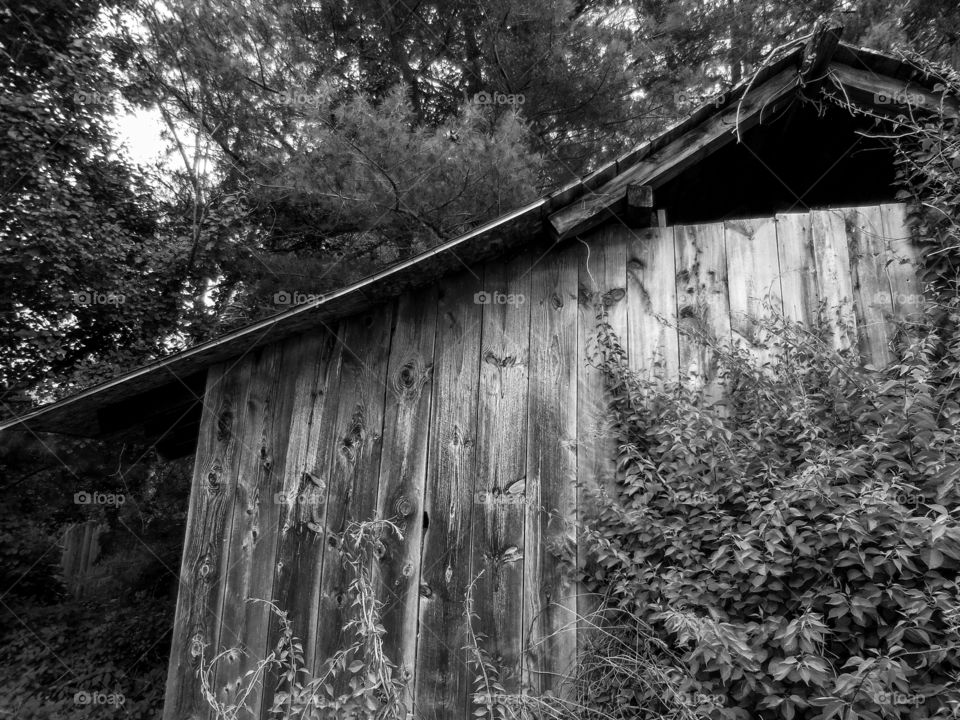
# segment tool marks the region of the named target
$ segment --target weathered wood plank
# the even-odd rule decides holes
[[[728,295],[727,272],[723,224],[717,223],[706,225],[676,226],[675,234],[679,328],[680,379],[694,387],[703,389],[705,401],[712,402],[720,400],[723,394],[718,377],[719,365],[715,352],[705,341],[723,344],[731,340],[730,313]]]
[[[483,285],[491,302],[483,304],[476,478],[471,567],[475,578],[474,608],[479,617],[475,627],[486,636],[487,649],[501,668],[503,686],[509,690],[519,690],[522,657],[523,569],[524,527],[525,508],[527,405],[530,335],[530,278],[531,256],[523,255],[509,262],[486,266]]]
[[[529,398],[528,410],[524,571],[524,617],[525,659],[521,684],[533,693],[559,692],[561,679],[571,671],[577,653],[577,588],[561,567],[556,554],[562,549],[573,550],[576,546],[576,485],[578,257],[575,249],[552,253],[535,265],[531,272]]]
[[[633,370],[643,371],[665,380],[677,379],[679,363],[679,347],[677,329],[676,273],[674,243],[674,228],[653,228],[637,231],[628,244],[627,275],[627,317],[628,329],[627,346],[629,367]]]
[[[325,542],[323,549],[319,604],[320,627],[316,639],[316,660],[322,673],[323,664],[352,639],[344,634],[343,627],[352,609],[349,588],[352,579],[343,564],[343,534],[352,521],[359,522],[374,519],[379,480],[387,373],[393,311],[393,302],[344,321],[344,327],[337,412],[334,427],[337,434],[329,453],[330,461],[326,513],[324,519]]]
[[[727,258],[727,278],[731,336],[733,341],[745,343],[757,361],[763,364],[771,364],[776,360],[774,348],[768,346],[772,339],[762,325],[763,321],[783,314],[776,226],[773,218],[733,220],[724,223],[725,250]]]
[[[433,392],[424,507],[422,556],[420,578],[419,631],[415,700],[415,716],[427,720],[465,716],[473,676],[467,667],[466,644],[465,592],[470,581],[470,546],[474,493],[482,306],[475,301],[483,286],[478,275],[469,270],[458,278],[440,284],[434,361]]]
[[[886,273],[887,251],[879,206],[860,207],[843,210],[850,263],[850,270],[853,281],[853,295],[862,361],[879,367],[884,365],[890,360],[888,316],[892,308],[890,295],[891,287]]]
[[[577,394],[577,459],[578,521],[582,523],[590,514],[594,494],[600,491],[614,491],[617,450],[617,440],[602,372],[594,364],[597,360],[597,315],[602,306],[607,312],[607,321],[622,343],[626,342],[627,333],[626,284],[626,246],[629,230],[611,225],[596,231],[590,243],[579,251],[578,287]],[[579,616],[578,628],[582,631],[591,623],[588,619],[597,606],[597,598],[590,596],[584,587],[578,587],[577,611]],[[586,557],[583,544],[578,540],[578,560],[582,566]]]
[[[886,271],[891,289],[891,308],[894,318],[906,318],[921,311],[924,303],[922,275],[922,259],[919,249],[914,243],[910,228],[907,224],[906,207],[903,203],[880,204],[880,210],[887,256]]]
[[[332,428],[337,406],[341,344],[334,329],[323,329],[304,336],[295,381],[291,428],[277,499],[280,503],[279,536],[275,568],[274,601],[280,609],[286,611],[295,633],[303,642],[306,666],[312,669],[315,644],[311,641],[317,634],[323,522],[326,499],[326,475],[317,469],[319,446],[328,450],[334,443]],[[264,697],[261,718],[268,720],[278,678],[272,674],[264,680]],[[268,638],[268,651],[277,645],[280,629],[279,623],[273,623]],[[329,456],[324,456],[319,465],[329,467]]]
[[[426,469],[431,407],[434,346],[437,324],[437,291],[433,289],[399,297],[396,326],[390,351],[387,379],[387,398],[377,511],[377,518],[392,519],[403,531],[402,541],[392,533],[384,538],[385,552],[379,564],[381,586],[379,598],[384,604],[383,624],[387,631],[384,640],[384,651],[396,664],[401,677],[408,682],[405,704],[408,709],[413,708],[419,615],[421,560]]]
[[[822,210],[810,212],[811,237],[816,269],[817,296],[824,309],[823,321],[829,340],[837,351],[856,346],[857,326],[849,254],[846,239],[845,223],[842,211],[832,210]]]
[[[776,216],[778,258],[780,269],[780,282],[784,317],[791,321],[802,323],[811,328],[816,327],[819,309],[819,298],[817,288],[817,270],[812,238],[811,217],[809,213],[781,213]]]
[[[190,497],[178,596],[164,706],[164,720],[208,716],[209,708],[201,694],[198,673],[201,661],[209,662],[219,642],[220,583],[227,566],[227,550],[225,538],[229,533],[246,418],[246,398],[249,390],[250,364],[241,362],[238,366],[217,365],[210,368],[208,378]]]
[[[833,83],[847,94],[848,98],[861,105],[865,105],[882,112],[890,114],[914,114],[922,110],[929,112],[943,112],[945,118],[960,118],[960,106],[955,100],[940,93],[932,92],[918,84],[892,78],[872,71],[850,66],[842,63],[830,63],[829,72]]]
[[[302,360],[300,338],[292,338],[289,342],[270,345],[246,359],[252,365],[245,431],[241,439],[245,446],[242,452],[233,507],[228,566],[222,587],[222,597],[220,650],[238,648],[243,652],[226,656],[218,663],[216,675],[218,700],[234,704],[245,695],[242,717],[259,718],[263,693],[258,689],[250,692],[247,672],[256,668],[266,655],[271,614],[270,608],[261,601],[273,599],[275,557],[277,549],[281,505],[275,501],[281,486],[292,420],[295,383]]]

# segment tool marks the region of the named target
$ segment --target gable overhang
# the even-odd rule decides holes
[[[556,192],[351,285],[284,312],[154,362],[29,413],[0,421],[0,431],[13,428],[88,437],[110,436],[135,421],[157,425],[195,416],[201,402],[206,369],[287,337],[326,326],[414,288],[540,241],[547,246],[573,239],[611,218],[628,213],[628,193],[639,187],[657,189],[718,150],[738,141],[740,136],[794,100],[798,89],[817,88],[839,93],[851,101],[888,114],[910,111],[901,100],[919,97],[938,108],[943,103],[939,94],[923,84],[914,68],[900,59],[840,43],[838,25],[820,25],[809,38],[788,48],[749,79],[725,93],[722,103],[707,103],[660,134]],[[951,102],[943,110],[955,118],[959,109]],[[135,412],[136,406],[159,409]]]

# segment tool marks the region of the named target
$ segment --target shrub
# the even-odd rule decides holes
[[[679,673],[689,673],[683,690],[709,700],[715,717],[867,718],[951,715],[959,702],[960,609],[956,572],[960,564],[957,478],[960,466],[959,358],[935,321],[942,309],[957,316],[956,297],[946,306],[932,307],[925,318],[898,336],[899,360],[881,371],[863,368],[854,353],[833,351],[807,329],[779,320],[767,324],[781,361],[774,367],[760,367],[748,350],[718,348],[728,393],[724,405],[706,406],[696,392],[675,384],[663,386],[629,371],[619,341],[601,317],[600,365],[607,377],[619,434],[618,486],[596,495],[596,509],[588,521],[589,566],[582,575],[590,590],[604,594],[608,608],[639,617],[680,654]],[[656,711],[661,698],[641,692],[627,705],[620,696],[615,717],[637,717]]]

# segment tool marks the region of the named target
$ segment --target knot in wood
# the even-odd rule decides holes
[[[553,293],[550,298],[550,303],[554,310],[560,310],[564,305],[562,297],[557,293]]]
[[[401,571],[402,577],[408,577],[412,576],[414,569],[413,562],[408,562],[404,564],[404,565]]]
[[[227,442],[231,439],[232,430],[233,412],[229,409],[225,409],[219,414],[217,422],[217,442]]]
[[[213,467],[207,475],[207,492],[211,494],[216,494],[222,491],[223,488],[220,476],[220,467]]]
[[[378,540],[373,546],[372,550],[374,554],[378,559],[382,559],[386,553],[386,547],[383,542]]]
[[[422,385],[424,374],[424,370],[420,361],[411,359],[406,362],[395,374],[393,380],[393,390],[401,397],[414,397]]]
[[[624,298],[626,294],[624,288],[613,288],[602,295],[602,302],[604,307],[610,307]]]
[[[578,304],[587,306],[591,304],[594,296],[594,292],[586,286],[582,284],[578,286],[578,296],[577,294]]]
[[[415,508],[412,500],[406,496],[402,496],[395,502],[395,512],[400,517],[406,517],[412,514]]]
[[[511,367],[517,364],[517,360],[515,356],[511,355],[507,355],[500,357],[491,350],[487,350],[483,357],[484,361],[497,367],[503,369],[507,367]]]
[[[192,636],[190,643],[190,655],[194,658],[199,658],[203,651],[204,646],[203,635],[198,632]]]
[[[419,591],[421,596],[427,598],[432,596],[433,592],[429,585],[423,582],[420,586]]]

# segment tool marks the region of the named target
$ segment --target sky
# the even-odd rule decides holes
[[[127,146],[131,159],[138,164],[152,164],[158,160],[169,166],[173,158],[165,159],[165,149],[166,145],[161,136],[162,122],[160,113],[154,108],[136,110],[115,116],[112,125],[122,143]]]

